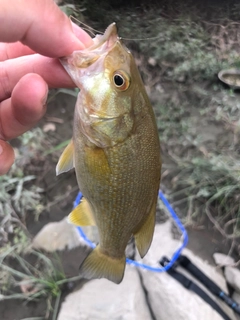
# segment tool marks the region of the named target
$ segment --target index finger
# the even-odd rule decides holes
[[[75,50],[80,50],[92,43],[91,37],[84,31],[80,27],[74,34],[71,22],[67,16],[60,10],[53,0],[17,0],[19,1],[0,0],[0,16],[1,26],[0,41],[5,42],[13,42],[20,41],[36,52],[51,57],[59,57],[69,55]]]
[[[8,60],[9,59],[13,59],[22,56],[29,55],[35,53],[34,51],[27,46],[18,41],[19,42],[13,43],[0,43],[0,61]]]

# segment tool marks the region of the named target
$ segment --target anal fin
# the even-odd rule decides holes
[[[141,226],[138,231],[134,233],[135,243],[142,259],[145,256],[151,244],[153,236],[155,224],[156,206],[156,201],[154,201],[150,211],[147,218],[143,224]]]
[[[94,218],[91,207],[90,206],[88,202],[85,198],[83,198],[79,205],[75,207],[68,217],[68,222],[78,226],[85,226],[94,225],[96,224]]]

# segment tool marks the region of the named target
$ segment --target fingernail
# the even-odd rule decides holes
[[[3,148],[0,144],[0,156],[3,152]]]

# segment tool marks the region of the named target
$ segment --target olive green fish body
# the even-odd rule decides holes
[[[69,171],[69,167],[75,166],[78,184],[85,200],[70,215],[70,221],[77,224],[96,224],[99,232],[99,245],[86,259],[81,266],[80,270],[86,278],[98,278],[105,277],[117,283],[122,280],[125,266],[125,249],[129,240],[133,234],[138,249],[141,256],[145,255],[151,243],[155,219],[155,212],[160,179],[160,172],[161,168],[159,139],[154,114],[132,55],[121,43],[115,31],[115,25],[111,25],[99,41],[101,45],[92,49],[89,56],[81,53],[77,60],[81,70],[73,74],[66,68],[80,89],[75,111],[73,135],[73,141],[67,151],[60,158],[57,172]],[[87,60],[83,58],[87,56]]]
[[[152,120],[149,114],[144,114],[142,118],[141,122],[136,128],[131,136],[127,138],[124,142],[109,148],[100,148],[93,145],[86,140],[85,136],[76,130],[77,136],[75,144],[76,150],[80,150],[75,155],[75,168],[80,189],[85,197],[91,205],[93,210],[100,237],[100,246],[113,257],[118,257],[123,255],[127,244],[131,236],[139,227],[149,213],[154,200],[156,200],[160,177],[158,172],[160,172],[159,153],[159,146],[157,138],[154,141],[155,133],[155,128],[148,130]]]

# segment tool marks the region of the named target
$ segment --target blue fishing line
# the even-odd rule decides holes
[[[183,241],[181,245],[174,253],[171,259],[168,264],[163,267],[152,267],[148,265],[127,258],[126,261],[128,264],[132,265],[148,270],[155,272],[164,272],[170,269],[177,260],[179,257],[182,251],[186,246],[188,242],[188,236],[187,232],[185,228],[178,217],[168,201],[162,192],[160,190],[158,195],[161,200],[169,212],[178,227],[182,233],[183,239]],[[83,231],[81,227],[77,227],[77,229],[80,235],[84,240],[91,248],[95,248],[96,246],[93,242],[89,240]],[[74,208],[80,203],[82,196],[83,196],[81,192],[79,192],[74,202]]]

